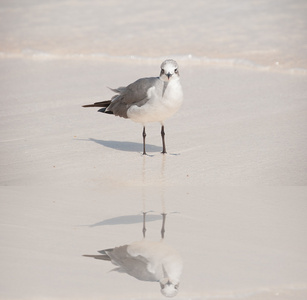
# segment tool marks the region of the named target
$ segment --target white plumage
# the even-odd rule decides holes
[[[164,125],[164,121],[175,113],[180,107],[183,101],[183,95],[182,88],[180,83],[178,65],[176,61],[170,59],[164,61],[161,65],[160,77],[141,78],[126,87],[120,87],[116,89],[111,89],[118,94],[113,96],[111,100],[103,101],[88,105],[84,105],[84,107],[103,107],[98,111],[103,113],[113,114],[124,118],[128,118],[143,125],[143,154],[146,154],[145,143],[146,134],[145,129],[146,124],[150,122],[161,122],[161,132],[163,147],[162,153],[166,153]]]
[[[162,239],[159,241],[150,241],[145,239],[145,234],[146,230],[145,225],[145,217],[146,213],[144,213],[143,232],[144,239],[130,244],[99,251],[100,255],[85,255],[85,256],[103,260],[110,261],[117,266],[113,271],[130,274],[129,275],[143,281],[160,282],[161,292],[164,296],[171,297],[175,296],[178,292],[179,283],[183,265],[181,256],[179,254],[175,249],[164,243],[164,229],[166,217],[166,214],[162,214],[163,218],[163,222],[161,232]]]

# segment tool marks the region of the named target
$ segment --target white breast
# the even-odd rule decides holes
[[[127,112],[128,117],[132,120],[144,124],[150,122],[162,122],[173,115],[180,107],[182,103],[183,99],[183,94],[181,85],[179,80],[173,80],[169,82],[169,83],[164,93],[163,97],[161,97],[161,91],[157,91],[155,87],[150,88],[147,93],[148,97],[150,100],[140,107],[136,105],[130,107]]]

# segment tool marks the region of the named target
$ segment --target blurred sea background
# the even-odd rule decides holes
[[[0,4],[0,57],[28,57],[42,59],[83,58],[114,60],[141,60],[150,62],[154,59],[160,60],[165,57],[171,56],[183,61],[198,63],[225,65],[234,65],[271,70],[279,70],[306,74],[307,64],[307,1],[303,0],[235,0],[229,1],[225,0],[187,1],[189,0],[166,1],[158,0],[154,1],[112,0],[96,1],[68,0],[64,1],[18,0],[2,0]]]

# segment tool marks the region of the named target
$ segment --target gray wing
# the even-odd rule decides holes
[[[142,78],[132,83],[126,87],[121,87],[117,89],[112,89],[113,91],[118,93],[118,95],[113,96],[111,100],[111,104],[108,106],[107,111],[113,112],[114,115],[126,118],[128,118],[127,114],[127,110],[133,105],[141,106],[145,104],[148,100],[147,93],[148,89],[154,86],[158,89],[158,94],[161,90],[161,97],[163,92],[163,82],[157,77],[151,77],[149,78]]]
[[[110,251],[106,251],[107,255],[111,258],[112,263],[119,267],[113,270],[119,272],[126,273],[140,280],[145,281],[157,281],[159,280],[155,274],[148,271],[147,266],[149,261],[144,257],[140,255],[134,257],[129,254],[127,250],[128,245],[117,247]]]

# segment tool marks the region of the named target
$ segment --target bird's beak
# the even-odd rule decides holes
[[[168,77],[168,81],[169,79],[172,75],[171,73],[167,73],[166,76]]]
[[[161,283],[160,281],[160,285],[162,289],[166,287],[164,286],[168,286],[173,284],[168,280],[167,282],[166,282]]]

